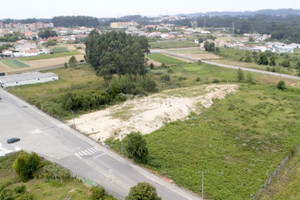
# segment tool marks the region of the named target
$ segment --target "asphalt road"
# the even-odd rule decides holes
[[[145,181],[150,183],[156,187],[160,196],[167,200],[180,200],[189,199],[196,200],[200,198],[184,190],[173,184],[167,183],[160,178],[150,173],[142,168],[123,158],[119,155],[102,146],[74,130],[62,123],[0,88],[0,95],[3,99],[0,103],[0,142],[5,143],[8,138],[13,137],[18,137],[22,140],[12,145],[30,152],[36,152],[47,159],[57,163],[66,168],[79,177],[84,177],[105,188],[111,194],[122,199],[127,195],[131,186],[135,185],[139,182]],[[199,176],[196,171],[194,176]]]
[[[278,73],[265,71],[254,69],[241,67],[230,65],[224,64],[208,61],[203,60],[189,57],[178,54],[168,52],[164,50],[151,50],[151,53],[162,53],[176,57],[185,59],[197,62],[197,61],[201,61],[201,62],[217,66],[226,68],[237,69],[241,69],[245,71],[253,72],[258,73],[275,76],[287,78],[298,80],[300,80],[300,77],[296,76],[289,75],[285,74]]]

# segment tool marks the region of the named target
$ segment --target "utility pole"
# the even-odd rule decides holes
[[[200,173],[198,174],[202,173],[202,200],[204,200],[204,172],[202,171],[197,172]]]

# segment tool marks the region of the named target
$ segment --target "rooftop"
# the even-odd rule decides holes
[[[28,73],[17,74],[4,76],[0,76],[0,82],[5,83],[21,81],[25,81],[27,80],[43,78],[52,77],[57,77],[57,75],[51,72],[47,73],[33,72],[26,72]]]

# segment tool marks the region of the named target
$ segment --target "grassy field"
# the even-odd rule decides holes
[[[6,65],[12,68],[20,68],[29,67],[28,65],[18,60],[12,59],[14,60],[2,60],[1,62]]]
[[[24,61],[29,61],[36,60],[47,59],[61,57],[71,56],[80,54],[80,53],[76,51],[72,51],[70,52],[55,53],[53,54],[47,54],[35,56],[27,57],[20,58],[19,60]]]
[[[68,49],[64,47],[55,47],[51,48],[51,51],[55,53],[69,52],[68,51]]]
[[[283,169],[273,183],[265,190],[261,193],[260,199],[263,200],[279,200],[283,199],[288,200],[293,200],[300,199],[300,151],[298,150],[295,154],[295,155],[288,163]]]
[[[299,108],[299,89],[290,89],[282,92],[271,85],[257,85],[242,85],[239,92],[220,101],[215,101],[213,106],[199,115],[191,115],[188,120],[171,123],[149,135],[145,136],[150,155],[155,164],[148,167],[173,180],[179,185],[201,194],[201,175],[197,171],[205,171],[205,197],[211,199],[251,199],[258,191],[265,181],[286,155],[292,151],[300,139]],[[120,144],[117,140],[111,147],[120,152]]]
[[[170,48],[174,48],[191,47],[197,47],[200,45],[198,44],[193,43],[195,42],[187,41],[154,41],[156,42],[151,42],[149,43],[151,48],[166,49]]]
[[[163,63],[167,65],[174,65],[183,64],[186,62],[170,57],[163,54],[150,54],[148,55],[147,56],[147,57],[158,62]]]
[[[65,69],[63,68],[52,70],[51,71],[59,76],[59,80],[54,82],[43,83],[39,84],[22,86],[18,88],[8,88],[9,91],[17,95],[19,95],[28,102],[42,109],[55,117],[60,118],[71,118],[71,112],[64,112],[61,108],[61,98],[66,95],[66,93],[73,91],[99,91],[104,90],[104,82],[102,78],[96,76],[95,72],[88,64],[84,64],[75,69]]]
[[[15,199],[38,200],[69,199],[84,200],[91,200],[90,193],[91,195],[90,189],[80,181],[72,178],[67,178],[62,180],[62,183],[60,180],[41,178],[36,178],[23,183],[19,181],[17,175],[12,168],[12,164],[18,155],[17,153],[4,157],[0,157],[0,199],[4,199],[11,200]],[[20,186],[25,186],[26,188],[25,192],[21,193],[16,192],[16,189]],[[111,196],[106,195],[104,199],[107,200],[116,200]],[[9,192],[12,195],[10,199],[8,196]],[[8,192],[2,192],[4,191],[10,191]],[[5,189],[2,187],[5,186]]]

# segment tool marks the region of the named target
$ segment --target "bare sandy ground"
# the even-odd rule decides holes
[[[233,93],[238,90],[238,85],[232,84],[228,84],[224,85],[214,85],[198,86],[190,88],[182,88],[164,91],[164,92],[146,97],[142,97],[128,100],[122,104],[109,107],[107,109],[88,114],[83,115],[75,119],[76,129],[84,133],[95,140],[103,142],[108,138],[112,137],[116,138],[120,138],[133,131],[137,131],[143,134],[148,134],[162,127],[167,122],[186,119],[191,112],[200,113],[202,109],[210,107],[213,103],[213,99],[221,99],[225,98],[227,94]],[[66,123],[71,126],[74,122],[70,120]]]
[[[68,56],[64,57],[60,57],[48,59],[35,60],[29,61],[21,61],[23,62],[30,66],[32,68],[41,68],[53,66],[62,65],[69,60],[71,56]],[[82,59],[84,59],[83,55],[75,55],[75,56],[77,60],[78,61]]]

